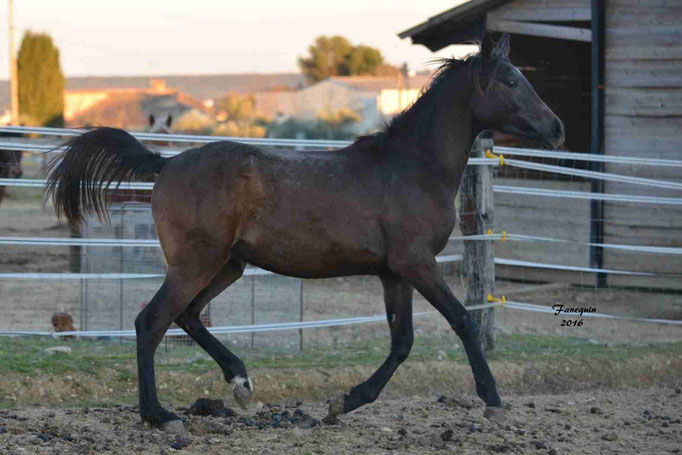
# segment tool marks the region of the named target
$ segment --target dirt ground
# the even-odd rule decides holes
[[[0,454],[81,454],[126,453],[167,454],[179,451],[190,454],[251,453],[339,454],[344,453],[370,454],[447,453],[474,454],[506,453],[513,454],[652,454],[679,453],[682,446],[681,389],[652,388],[645,390],[606,391],[560,395],[519,395],[507,397],[506,423],[499,425],[482,417],[483,404],[473,396],[453,397],[431,396],[402,399],[382,399],[341,418],[335,425],[317,422],[325,416],[326,405],[321,402],[258,404],[248,411],[226,410],[218,417],[181,414],[186,420],[187,436],[180,437],[142,426],[135,408],[122,406],[104,409],[89,409],[0,411]]]

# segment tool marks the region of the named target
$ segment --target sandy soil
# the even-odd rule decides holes
[[[118,407],[103,409],[0,411],[0,454],[72,454],[137,453],[164,454],[180,451],[190,454],[245,453],[273,453],[320,454],[359,453],[375,454],[394,453],[442,453],[487,454],[493,453],[584,454],[679,453],[682,446],[682,427],[680,416],[682,397],[680,389],[653,388],[646,390],[611,391],[560,395],[526,395],[505,397],[509,407],[504,425],[498,425],[482,417],[483,404],[474,396],[454,397],[431,396],[394,400],[380,400],[341,418],[338,424],[317,423],[325,414],[325,403],[287,403],[256,405],[250,411],[226,410],[219,417],[182,414],[186,418],[187,436],[180,437],[142,426],[134,407]]]

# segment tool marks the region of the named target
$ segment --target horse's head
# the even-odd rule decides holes
[[[171,133],[170,129],[173,121],[172,115],[168,114],[165,120],[163,119],[158,119],[152,114],[150,114],[148,119],[149,123],[149,127],[148,132],[152,133],[167,134]]]
[[[480,54],[476,69],[477,86],[472,99],[472,106],[475,119],[484,129],[493,129],[517,136],[538,140],[544,145],[558,147],[563,144],[565,137],[563,124],[547,105],[542,101],[526,78],[508,59],[509,49],[509,35],[503,35],[499,42],[494,43],[488,34],[483,39]]]

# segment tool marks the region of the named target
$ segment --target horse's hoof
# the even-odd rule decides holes
[[[231,381],[234,383],[233,392],[233,396],[235,400],[240,407],[245,410],[248,408],[252,394],[252,384],[250,379],[245,379],[237,376]]]
[[[502,425],[505,421],[506,417],[505,416],[505,409],[502,407],[494,407],[490,406],[485,409],[483,416],[486,418],[499,425]]]
[[[248,407],[252,393],[252,392],[244,387],[245,386],[235,385],[233,388],[233,396],[238,405],[245,411]]]
[[[171,420],[164,423],[160,426],[163,431],[170,434],[174,434],[180,436],[186,436],[186,431],[183,422],[180,420]]]
[[[332,417],[332,418],[344,413],[344,407],[346,395],[341,396],[331,400],[329,405],[328,412],[328,417]]]

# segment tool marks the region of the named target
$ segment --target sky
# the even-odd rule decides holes
[[[14,0],[17,49],[25,30],[49,32],[60,50],[62,69],[67,76],[110,75],[185,74],[298,72],[297,57],[305,55],[308,46],[316,36],[340,34],[348,38],[355,44],[365,44],[379,48],[389,63],[399,65],[406,61],[411,69],[419,70],[431,67],[426,63],[435,57],[458,56],[476,50],[470,46],[451,46],[437,53],[397,37],[398,33],[459,4],[464,0],[348,0],[331,2],[322,0],[251,0],[247,1],[215,0],[119,0],[112,2],[93,0]],[[8,50],[8,1],[4,0],[0,12],[0,49]],[[0,80],[9,78],[9,59],[6,52],[0,54]]]

